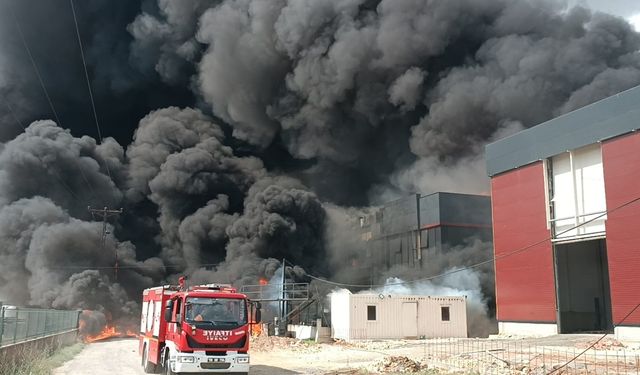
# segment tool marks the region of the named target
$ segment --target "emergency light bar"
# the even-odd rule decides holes
[[[203,284],[205,285],[201,285],[193,286],[189,289],[192,290],[215,290],[225,292],[235,293],[236,291],[237,290],[230,285],[228,284]]]

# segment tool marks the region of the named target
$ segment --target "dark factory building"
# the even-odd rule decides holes
[[[376,209],[373,213],[360,219],[361,235],[366,244],[367,257],[373,274],[396,265],[402,265],[422,269],[429,262],[429,257],[466,244],[469,240],[474,239],[489,242],[492,237],[490,196],[438,192],[427,195],[416,194],[389,203]],[[487,257],[492,256],[488,252]]]

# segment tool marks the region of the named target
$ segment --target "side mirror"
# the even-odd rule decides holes
[[[167,322],[172,322],[172,314],[174,305],[174,301],[173,300],[169,300],[166,305],[165,307],[164,316],[164,320]]]

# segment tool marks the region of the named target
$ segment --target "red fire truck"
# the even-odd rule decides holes
[[[250,324],[260,322],[260,305],[251,303],[245,295],[239,293],[229,285],[211,284],[185,287],[184,278],[180,278],[180,286],[161,286],[144,290],[140,331],[139,351],[142,357],[142,365],[146,373],[157,373],[161,371],[165,374],[202,373],[249,374],[249,356]]]

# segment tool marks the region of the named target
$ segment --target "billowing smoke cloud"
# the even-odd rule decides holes
[[[55,120],[62,127],[71,129],[74,134],[85,134],[97,138],[97,132],[93,119],[70,3],[66,0],[39,1],[35,0],[7,0],[0,2],[0,96],[4,103],[0,103],[0,141],[8,140],[21,131],[16,118],[25,125],[35,120],[46,118]],[[115,138],[123,145],[128,144],[139,120],[151,110],[170,105],[186,105],[194,103],[189,87],[166,84],[158,80],[155,73],[142,68],[139,58],[133,51],[134,36],[126,29],[140,12],[141,8],[154,8],[149,1],[137,0],[115,3],[108,0],[91,0],[74,3],[97,110],[104,133]],[[41,82],[45,86],[56,113],[54,114],[41,86]],[[31,62],[29,51],[39,72],[39,77]]]
[[[311,272],[326,273],[325,244],[325,226],[326,214],[319,199],[297,180],[286,177],[266,177],[256,182],[249,190],[244,205],[243,214],[226,229],[229,240],[226,250],[226,259],[213,272],[202,270],[196,273],[197,279],[212,278],[231,281],[256,282],[255,275],[271,278],[280,266],[282,259],[304,267]]]
[[[362,244],[354,235],[358,217],[373,203],[381,203],[407,193],[466,188],[468,192],[487,192],[481,152],[484,144],[640,83],[640,36],[622,19],[581,8],[564,8],[552,1],[395,0],[239,0],[129,1],[116,4],[106,0],[77,1],[76,13],[103,138],[98,141],[69,3],[65,0],[44,3],[27,0],[0,3],[0,224],[0,297],[13,303],[98,310],[112,320],[135,311],[141,288],[175,280],[177,274],[189,274],[196,281],[252,283],[259,277],[272,277],[284,258],[309,272],[347,282],[364,278],[368,264]],[[471,264],[488,244],[471,245],[434,260],[428,275]],[[100,222],[89,215],[86,206],[124,208],[124,212],[112,220],[103,246]],[[376,277],[418,278],[414,271],[394,268]],[[492,278],[484,271],[478,272],[483,297],[490,297]],[[113,268],[117,251],[120,266],[117,281]]]
[[[486,337],[490,334],[495,333],[495,324],[489,317],[486,298],[481,292],[481,280],[477,273],[473,270],[464,270],[457,268],[452,268],[445,271],[448,275],[433,282],[427,281],[411,283],[396,277],[388,278],[385,283],[385,286],[373,290],[375,294],[408,295],[445,296],[462,296],[466,297],[468,332],[470,337]],[[367,291],[364,293],[370,293],[371,291]]]
[[[17,201],[0,209],[0,219],[3,223],[2,230],[3,248],[0,254],[2,272],[0,294],[11,303],[24,305],[45,306],[60,308],[87,308],[109,312],[114,317],[129,316],[137,310],[137,298],[125,290],[121,285],[133,285],[137,287],[148,287],[164,273],[161,260],[152,258],[142,262],[136,260],[134,247],[127,242],[108,241],[103,248],[100,244],[102,224],[84,221],[70,217],[68,213],[47,198],[35,197]],[[122,269],[116,282],[113,269],[107,268],[115,263],[116,252]],[[137,290],[132,288],[129,292]]]
[[[261,147],[281,141],[293,157],[305,159],[316,158],[341,165],[345,171],[335,178],[358,180],[362,175],[348,172],[366,170],[367,184],[390,183],[384,177],[400,167],[426,171],[406,174],[397,187],[424,186],[420,181],[426,176],[437,178],[439,165],[454,165],[462,158],[479,158],[482,145],[514,121],[528,127],[640,83],[639,37],[627,23],[618,18],[580,8],[564,9],[556,2],[497,0],[481,3],[469,0],[439,1],[270,1],[219,1],[205,9],[188,3],[180,7],[190,21],[197,17],[192,13],[201,10],[198,29],[190,28],[198,42],[205,46],[198,61],[188,57],[182,61],[198,64],[194,77],[200,93],[215,114],[233,126],[233,136]],[[152,43],[174,51],[175,36],[162,37],[136,34],[136,44]],[[189,27],[178,27],[176,17],[166,11],[162,24],[177,31],[180,41],[191,40],[184,33]],[[379,155],[388,155],[384,159],[371,154],[374,148]],[[165,54],[157,62],[163,64]],[[406,178],[417,179],[408,184]]]
[[[87,205],[117,205],[122,199],[122,195],[115,182],[122,182],[124,153],[122,147],[111,139],[107,139],[99,146],[93,138],[86,136],[76,138],[49,120],[35,122],[13,140],[5,144],[0,155],[0,200],[4,205],[22,198],[37,196],[48,197],[59,205],[68,209],[75,215],[87,216]]]
[[[168,262],[182,267],[193,268],[201,263],[201,250],[211,256],[209,261],[224,259],[225,229],[234,219],[233,213],[241,207],[245,192],[265,172],[261,161],[253,157],[236,157],[231,148],[222,144],[223,134],[221,128],[199,111],[191,109],[181,110],[173,107],[152,112],[142,120],[134,136],[134,140],[127,152],[129,163],[129,180],[128,197],[135,202],[147,198],[158,206],[161,243],[164,257]]]
[[[490,258],[492,244],[478,240],[469,239],[465,245],[445,248],[441,253],[430,256],[427,266],[421,271],[399,265],[393,267],[378,277],[376,281],[385,285],[377,289],[385,293],[398,294],[409,294],[447,296],[467,296],[467,320],[470,337],[486,337],[490,334],[497,332],[497,326],[495,322],[494,278],[493,265],[489,263],[473,268],[464,268],[485,262]],[[406,282],[409,280],[423,280],[415,282]]]

